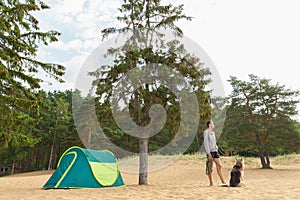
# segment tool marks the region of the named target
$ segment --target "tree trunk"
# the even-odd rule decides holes
[[[148,183],[148,138],[139,138],[139,173],[139,185],[147,185]]]
[[[269,154],[267,152],[266,155],[266,159],[264,154],[265,152],[263,151],[263,147],[262,147],[263,145],[260,135],[256,133],[256,140],[259,145],[261,149],[259,151],[259,156],[261,161],[262,167],[262,169],[268,169],[272,168],[270,166]]]
[[[28,157],[28,159],[25,164],[24,169],[23,167],[22,172],[25,171],[31,170],[29,171],[31,171],[33,167],[32,168],[34,161],[34,156],[35,150],[35,146],[32,147],[34,148],[32,148]]]
[[[89,126],[88,137],[87,144],[87,148],[90,149],[91,147],[91,138],[92,132],[90,124]]]
[[[148,178],[147,180],[148,174],[148,139],[149,131],[147,130],[146,129],[145,133],[141,133],[140,132],[141,136],[139,139],[140,165],[139,172],[140,174],[139,179],[139,183],[140,185],[144,184],[147,185],[148,183]],[[146,93],[145,91],[144,95],[145,109],[146,115],[144,120],[143,121],[147,124],[142,124],[145,125],[151,125],[149,124],[150,120],[149,114],[150,106],[150,97],[147,92],[149,91],[149,86],[147,83],[145,86]]]
[[[15,163],[13,162],[10,174],[11,175],[15,174],[14,173]]]
[[[45,154],[43,162],[43,170],[47,169],[47,162],[48,156],[47,158],[48,152],[45,152]]]
[[[55,131],[53,134],[53,142],[52,142],[50,154],[48,166],[48,170],[51,170],[52,168],[53,153],[54,149],[55,137]]]
[[[262,167],[262,169],[272,169],[270,165],[270,161],[269,156],[267,153],[266,156],[264,155],[263,151],[260,150],[259,152],[259,156],[261,161]]]
[[[34,158],[33,169],[40,169],[44,170],[43,159],[43,158],[47,157],[47,156],[43,154],[43,156],[41,156],[42,152],[39,151],[40,147],[39,145],[36,145],[36,148]]]
[[[270,169],[271,169],[270,162],[269,153],[267,151],[266,156],[267,167]]]
[[[51,170],[52,159],[53,155],[54,143],[54,142],[53,140],[51,147],[50,156],[49,157],[48,170]]]
[[[91,121],[92,123],[92,118],[91,114],[89,114],[88,119],[88,131],[87,144],[86,148],[89,149],[91,148],[91,142],[92,132],[92,128]]]
[[[139,185],[144,185],[148,184],[148,143],[148,139],[144,137],[146,133],[139,133]],[[135,91],[134,94],[134,105],[135,103],[134,109],[135,107],[134,116],[134,120],[137,125],[139,125],[139,95],[138,91]]]
[[[266,167],[266,165],[263,153],[262,151],[259,151],[259,155],[261,162],[262,167],[263,169],[265,165]]]

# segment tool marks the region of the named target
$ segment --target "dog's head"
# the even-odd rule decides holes
[[[244,167],[244,159],[242,158],[237,158],[235,162],[235,163],[234,167],[241,168],[243,169]]]

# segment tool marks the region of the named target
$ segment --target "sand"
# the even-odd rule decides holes
[[[24,173],[0,178],[0,199],[25,199],[70,199],[74,200],[81,199],[89,200],[96,199],[226,199],[288,199],[300,199],[300,158],[298,155],[296,160],[292,156],[288,157],[272,159],[271,161],[273,169],[259,169],[259,159],[246,159],[245,179],[247,186],[242,188],[218,187],[220,182],[214,166],[213,175],[215,186],[208,188],[208,179],[205,173],[204,163],[205,159],[197,156],[185,156],[165,168],[149,173],[149,185],[145,186],[141,186],[137,185],[138,179],[138,175],[134,173],[130,173],[122,172],[122,176],[126,185],[125,187],[115,188],[87,189],[57,189],[45,190],[41,189],[54,171],[44,171]],[[223,173],[226,180],[229,180],[230,171],[235,158],[229,157],[222,157],[223,167]],[[120,164],[120,168],[125,167]]]

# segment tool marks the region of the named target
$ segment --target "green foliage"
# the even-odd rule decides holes
[[[38,21],[31,13],[42,9],[50,8],[41,1],[29,0],[22,1],[16,0],[2,0],[0,3],[0,114],[1,152],[14,153],[16,158],[18,158],[19,149],[30,147],[39,141],[39,137],[35,137],[32,133],[33,129],[40,120],[40,111],[44,105],[43,99],[37,91],[40,87],[41,79],[34,76],[42,70],[58,81],[62,81],[61,77],[64,73],[64,67],[60,65],[50,63],[46,63],[36,60],[36,57],[39,44],[48,45],[49,43],[57,41],[58,32],[54,31],[43,32],[39,30]]]
[[[229,151],[242,152],[255,152],[259,154],[262,159],[266,156],[283,153],[299,152],[299,133],[296,128],[297,123],[290,118],[297,114],[296,104],[300,101],[296,99],[299,95],[299,91],[293,91],[277,84],[271,84],[269,79],[261,78],[249,74],[250,82],[238,80],[236,77],[232,77],[229,81],[233,87],[233,91],[229,98],[230,104],[227,108],[227,116],[223,135],[221,137],[224,142],[225,140]]]
[[[39,120],[35,121],[36,120],[31,121],[33,126],[29,125],[28,119],[25,117],[13,120],[19,125],[14,126],[15,130],[18,126],[20,130],[26,130],[21,133],[14,131],[14,133],[9,135],[6,132],[0,132],[1,136],[1,145],[0,164],[5,165],[9,165],[13,163],[21,167],[21,171],[29,171],[46,169],[49,163],[49,159],[52,145],[53,143],[52,167],[56,166],[59,159],[63,152],[71,146],[82,146],[82,142],[78,136],[71,114],[72,108],[71,109],[73,91],[57,92],[48,92],[40,91],[37,95],[42,102],[43,102],[39,108]],[[10,135],[13,138],[6,139]]]
[[[99,105],[97,109],[98,118],[105,133],[111,141],[125,149],[134,152],[139,152],[138,145],[138,139],[128,135],[118,128],[114,121],[110,108],[113,85],[119,81],[128,71],[145,66],[152,68],[149,64],[153,63],[169,67],[180,73],[185,77],[184,81],[179,80],[175,75],[174,82],[179,82],[175,87],[185,89],[196,94],[198,98],[200,118],[204,120],[210,118],[209,92],[204,90],[209,81],[206,77],[210,74],[209,70],[205,68],[198,58],[189,54],[178,40],[166,41],[164,33],[159,32],[162,30],[171,30],[175,36],[182,36],[183,32],[175,23],[180,20],[191,20],[192,18],[183,14],[183,6],[163,5],[160,0],[139,0],[135,1],[131,0],[125,0],[120,9],[121,15],[117,19],[126,26],[118,29],[114,27],[107,28],[102,30],[103,39],[112,34],[130,31],[132,34],[122,47],[108,50],[107,56],[114,55],[116,56],[112,65],[102,66],[96,71],[89,74],[95,78],[94,83],[97,89],[96,94],[98,95]],[[131,83],[124,84],[124,94],[120,94],[120,97],[130,97],[124,102],[129,105],[131,117],[137,125],[146,126],[150,121],[148,114],[150,107],[155,104],[160,104],[165,108],[167,115],[166,123],[162,130],[157,134],[149,139],[149,150],[154,151],[159,149],[172,141],[178,131],[181,117],[179,100],[170,89],[166,88],[162,82],[156,81],[152,83],[143,84],[140,88],[133,92]],[[155,71],[150,69],[148,75],[154,78],[158,76]],[[139,74],[135,74],[136,81],[140,82],[139,78]],[[189,127],[185,127],[186,135],[190,132]],[[173,145],[179,140],[184,138],[175,138]],[[195,151],[199,148],[195,145],[193,151]]]
[[[35,138],[34,136],[26,134],[17,134],[11,139],[6,148],[5,148],[1,151],[0,158],[3,164],[10,164],[25,159],[30,151],[31,148],[40,141],[40,138]]]
[[[173,30],[175,34],[179,35],[183,35],[182,30],[174,23],[180,20],[186,20],[191,21],[192,18],[183,14],[183,5],[178,6],[174,6],[170,4],[166,5],[161,5],[161,0],[124,0],[124,2],[119,10],[123,15],[116,18],[121,22],[125,24],[125,27],[118,29],[114,27],[107,28],[102,30],[103,39],[109,35],[113,33],[122,33],[129,30],[144,29],[144,28],[156,30],[162,29],[166,29]]]
[[[41,138],[41,141],[32,149],[32,153],[37,154],[31,159],[37,160],[34,167],[33,163],[28,163],[28,165],[32,165],[28,168],[35,168],[42,169],[47,167],[49,160],[46,158],[49,158],[51,150],[51,146],[53,145],[53,153],[52,166],[55,167],[57,163],[60,156],[65,150],[74,145],[81,146],[82,144],[75,128],[71,112],[72,110],[72,98],[73,92],[71,91],[59,92],[56,91],[52,92],[47,92],[49,93],[42,92],[44,100],[47,104],[46,108],[41,111],[41,117],[42,119],[39,124],[35,127],[34,132],[35,135]]]

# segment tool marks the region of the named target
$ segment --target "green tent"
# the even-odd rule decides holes
[[[50,178],[43,187],[44,189],[59,188],[99,188],[113,186],[124,186],[124,183],[120,173],[117,160],[114,155],[114,154],[109,151],[105,150],[94,150],[86,149],[74,146],[65,151],[59,160],[57,168]]]

